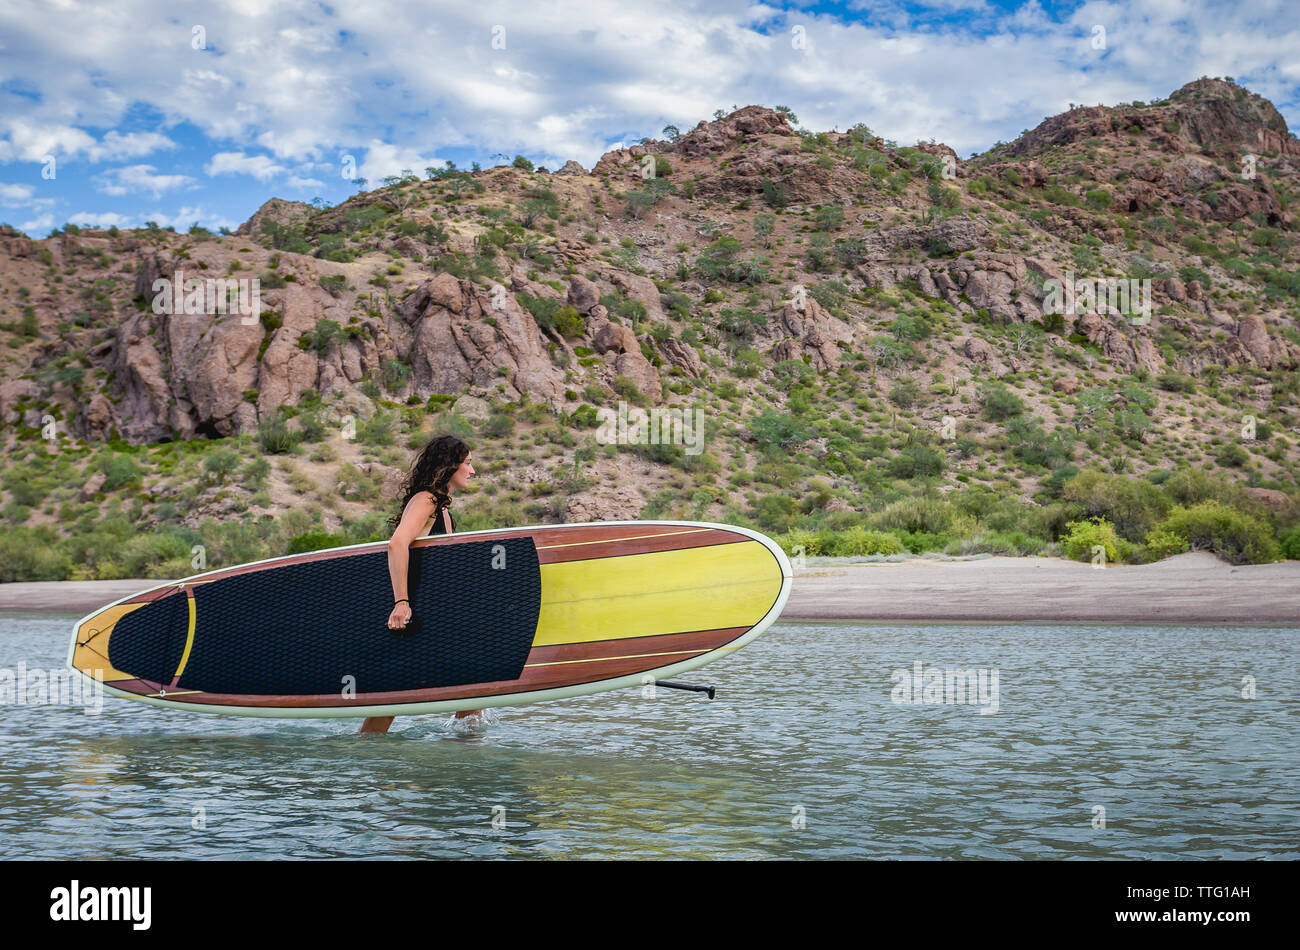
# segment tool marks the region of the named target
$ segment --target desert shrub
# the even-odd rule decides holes
[[[760,499],[753,509],[753,516],[761,529],[769,533],[783,533],[789,530],[794,520],[799,514],[798,503],[788,495],[769,495]]]
[[[1236,443],[1228,443],[1216,454],[1215,459],[1218,464],[1225,467],[1240,467],[1250,460],[1250,454],[1241,446]]]
[[[750,431],[756,442],[765,449],[773,450],[789,448],[808,440],[815,434],[811,428],[791,413],[782,413],[770,409],[763,412],[750,423]]]
[[[1195,468],[1186,468],[1178,471],[1163,481],[1161,487],[1172,503],[1190,507],[1206,500],[1215,500],[1232,507],[1244,508],[1247,504],[1247,495],[1240,484],[1226,477]]]
[[[1025,407],[1023,402],[1006,385],[999,383],[989,383],[982,387],[981,394],[983,399],[984,413],[985,418],[991,421],[1002,421],[1022,413]]]
[[[357,439],[363,445],[375,447],[392,445],[395,441],[395,418],[390,414],[383,412],[376,412],[370,419],[360,422],[357,427]]]
[[[1045,545],[1044,540],[1028,535],[1022,531],[1004,532],[990,531],[977,534],[970,538],[950,543],[946,548],[947,552],[963,555],[980,554],[987,554],[1011,556],[1026,556],[1038,553]]]
[[[301,426],[301,436],[304,441],[310,443],[319,442],[326,437],[327,429],[321,413],[317,411],[309,411],[300,414],[298,418]]]
[[[350,543],[349,539],[341,534],[332,534],[319,531],[312,531],[295,536],[289,540],[286,554],[296,554],[344,546]]]
[[[946,535],[936,534],[921,531],[919,532],[896,532],[897,536],[906,546],[908,550],[915,554],[920,554],[937,551],[942,552],[948,545],[952,543],[953,539]]]
[[[142,473],[130,457],[123,455],[114,455],[103,462],[100,468],[106,477],[101,490],[109,492],[137,482],[141,479]]]
[[[1190,394],[1196,392],[1196,380],[1189,375],[1174,371],[1161,374],[1157,379],[1157,384],[1162,390]]]
[[[1266,563],[1282,559],[1282,552],[1268,525],[1260,520],[1215,501],[1207,501],[1188,508],[1178,505],[1157,527],[1164,534],[1180,537],[1187,541],[1190,550],[1206,550],[1233,564]]]
[[[0,582],[29,581],[54,581],[68,579],[71,569],[70,558],[56,547],[57,535],[47,526],[29,528],[21,526],[0,532]]]
[[[223,448],[210,453],[203,461],[203,471],[210,476],[218,483],[224,483],[228,476],[234,472],[240,465],[240,456],[232,450]]]
[[[914,405],[919,397],[920,392],[917,383],[910,378],[902,377],[895,381],[889,395],[890,401],[901,408],[909,408]]]
[[[937,498],[913,497],[896,500],[868,519],[872,527],[885,531],[920,532],[931,534],[964,534],[973,528],[975,523],[971,516]]]
[[[1061,550],[1069,559],[1090,561],[1093,556],[1093,548],[1098,545],[1103,546],[1106,562],[1115,562],[1118,558],[1118,540],[1114,527],[1103,518],[1094,518],[1084,521],[1067,523],[1067,534],[1060,540]]]
[[[887,473],[894,478],[911,478],[938,475],[944,470],[945,457],[941,452],[920,443],[913,443],[905,448],[887,464]]]
[[[1280,540],[1280,548],[1284,556],[1289,559],[1300,560],[1300,526],[1297,526],[1282,536]]]
[[[343,291],[347,289],[347,279],[345,275],[331,275],[319,277],[319,284],[324,289],[333,297],[339,297]]]
[[[802,531],[793,531],[778,540],[784,550],[792,556],[801,553],[807,556],[833,556],[837,557],[906,554],[907,550],[902,541],[895,535],[857,525],[841,531],[825,529],[816,532]]]
[[[1148,532],[1145,544],[1147,558],[1152,561],[1186,552],[1191,548],[1186,538],[1172,533],[1159,526]]]
[[[1088,469],[1065,484],[1062,493],[1065,500],[1079,503],[1085,516],[1102,518],[1112,525],[1121,537],[1135,543],[1141,542],[1149,530],[1166,514],[1171,504],[1162,489],[1145,481]]]
[[[258,440],[263,451],[272,454],[281,454],[291,452],[296,442],[295,434],[289,430],[286,419],[282,412],[277,412],[259,421],[258,432]]]

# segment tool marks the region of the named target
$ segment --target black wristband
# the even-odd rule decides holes
[[[394,606],[395,606],[399,603],[406,602],[409,604],[409,599],[404,598],[394,602]]]

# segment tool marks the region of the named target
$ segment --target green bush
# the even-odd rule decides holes
[[[369,419],[361,422],[357,427],[357,438],[360,443],[367,446],[376,447],[392,445],[395,441],[395,419],[392,415],[382,412],[377,412]]]
[[[944,455],[928,446],[918,443],[913,443],[905,448],[887,464],[886,469],[891,478],[912,478],[938,475],[943,471],[945,463]]]
[[[1148,559],[1153,561],[1174,555],[1187,552],[1190,548],[1189,542],[1186,538],[1172,533],[1162,527],[1155,527],[1147,535],[1145,546]]]
[[[813,437],[814,431],[791,413],[781,413],[770,409],[763,412],[750,423],[750,432],[758,444],[767,449],[783,449],[795,446]]]
[[[561,300],[520,294],[518,299],[522,306],[530,312],[541,330],[551,329],[566,337],[580,337],[585,331],[585,320],[573,306],[565,304]]]
[[[793,521],[799,514],[798,504],[794,499],[786,495],[769,495],[760,499],[753,509],[753,517],[762,530],[770,534],[783,533],[788,531]]]
[[[981,394],[983,398],[985,418],[991,421],[1003,421],[1023,412],[1025,407],[1023,402],[1008,387],[1001,383],[989,383],[982,387]]]
[[[68,556],[56,548],[57,534],[46,525],[37,528],[17,527],[0,533],[0,582],[31,581],[55,581],[68,579],[71,567]]]
[[[282,412],[277,411],[275,414],[265,417],[259,422],[258,431],[258,439],[263,451],[272,454],[283,454],[292,451],[297,439],[294,433],[289,430],[286,420]]]
[[[1161,374],[1157,379],[1157,385],[1163,390],[1190,394],[1196,392],[1196,380],[1189,375],[1174,371]]]
[[[793,531],[777,539],[782,548],[789,555],[794,556],[801,552],[806,556],[828,556],[837,557],[906,554],[907,550],[900,538],[892,534],[859,526],[854,526],[842,531],[827,529],[815,532]]]
[[[1079,503],[1085,516],[1102,518],[1114,526],[1119,535],[1133,543],[1141,543],[1149,531],[1168,511],[1171,505],[1169,498],[1161,488],[1143,480],[1089,470],[1080,474],[1065,484],[1061,494],[1066,501]]]
[[[969,539],[952,543],[948,547],[949,551],[963,555],[978,554],[987,554],[1020,557],[1037,554],[1046,545],[1042,539],[1032,537],[1021,531],[1002,532],[998,530],[979,534]]]
[[[1112,563],[1118,559],[1118,539],[1113,526],[1103,518],[1093,518],[1087,521],[1070,522],[1066,525],[1067,533],[1061,540],[1061,548],[1067,557],[1074,560],[1092,561],[1094,546],[1101,545],[1104,549],[1106,563]]]
[[[1103,188],[1088,190],[1085,195],[1087,203],[1092,207],[1099,210],[1104,210],[1109,209],[1112,203],[1112,197],[1109,191]]]
[[[1266,563],[1282,559],[1283,554],[1268,525],[1262,521],[1215,501],[1206,501],[1189,508],[1178,506],[1156,528],[1163,534],[1183,538],[1192,550],[1206,550],[1233,564]]]
[[[290,555],[344,546],[352,542],[342,534],[333,534],[317,531],[313,531],[298,535],[290,539],[286,553]]]
[[[203,466],[205,473],[212,477],[215,482],[224,483],[229,475],[233,473],[240,465],[240,456],[230,449],[222,448],[211,453],[204,459]]]
[[[339,297],[343,291],[347,289],[347,278],[343,275],[332,275],[319,277],[319,285],[333,297]]]
[[[121,455],[115,455],[106,461],[101,467],[106,479],[102,486],[101,490],[107,492],[138,482],[143,475],[130,457]]]
[[[1300,560],[1300,526],[1297,526],[1282,536],[1280,543],[1280,549],[1286,558],[1296,560]]]
[[[1250,454],[1241,446],[1235,443],[1229,443],[1223,447],[1215,457],[1216,462],[1221,466],[1234,468],[1243,466],[1250,458]]]
[[[899,539],[907,546],[909,551],[915,554],[923,554],[929,552],[942,552],[947,546],[953,542],[952,538],[946,535],[920,531],[916,532],[898,532]]]
[[[509,413],[495,408],[490,413],[488,418],[480,424],[480,430],[484,436],[495,439],[513,436],[515,429],[515,420]],[[596,411],[592,410],[592,416],[594,416]]]
[[[188,576],[194,572],[191,565],[191,541],[179,534],[165,533],[161,534],[142,534],[134,536],[112,552],[113,561],[120,568],[122,577],[169,577]]]
[[[323,318],[318,321],[313,331],[300,337],[298,345],[304,349],[313,349],[319,355],[323,356],[328,350],[331,343],[343,336],[342,327],[335,321]]]
[[[327,428],[320,411],[307,411],[298,416],[301,427],[301,439],[308,443],[316,443],[321,441],[326,437]]]

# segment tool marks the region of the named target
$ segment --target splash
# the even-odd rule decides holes
[[[474,715],[463,717],[452,716],[440,722],[441,731],[447,734],[458,737],[472,737],[485,735],[491,728],[500,723],[500,718],[494,709],[489,708],[480,711]]]

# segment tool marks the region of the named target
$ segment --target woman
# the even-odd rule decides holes
[[[389,543],[388,561],[395,602],[387,622],[390,629],[401,630],[407,626],[412,614],[408,598],[407,583],[410,545],[417,537],[454,533],[454,522],[449,511],[452,493],[466,488],[470,477],[474,475],[469,446],[458,438],[447,435],[433,439],[419,454],[410,472],[401,485],[400,515],[390,518],[388,524],[396,529]],[[363,733],[388,731],[394,716],[366,718],[359,731]],[[480,714],[481,710],[458,711],[457,719]]]

